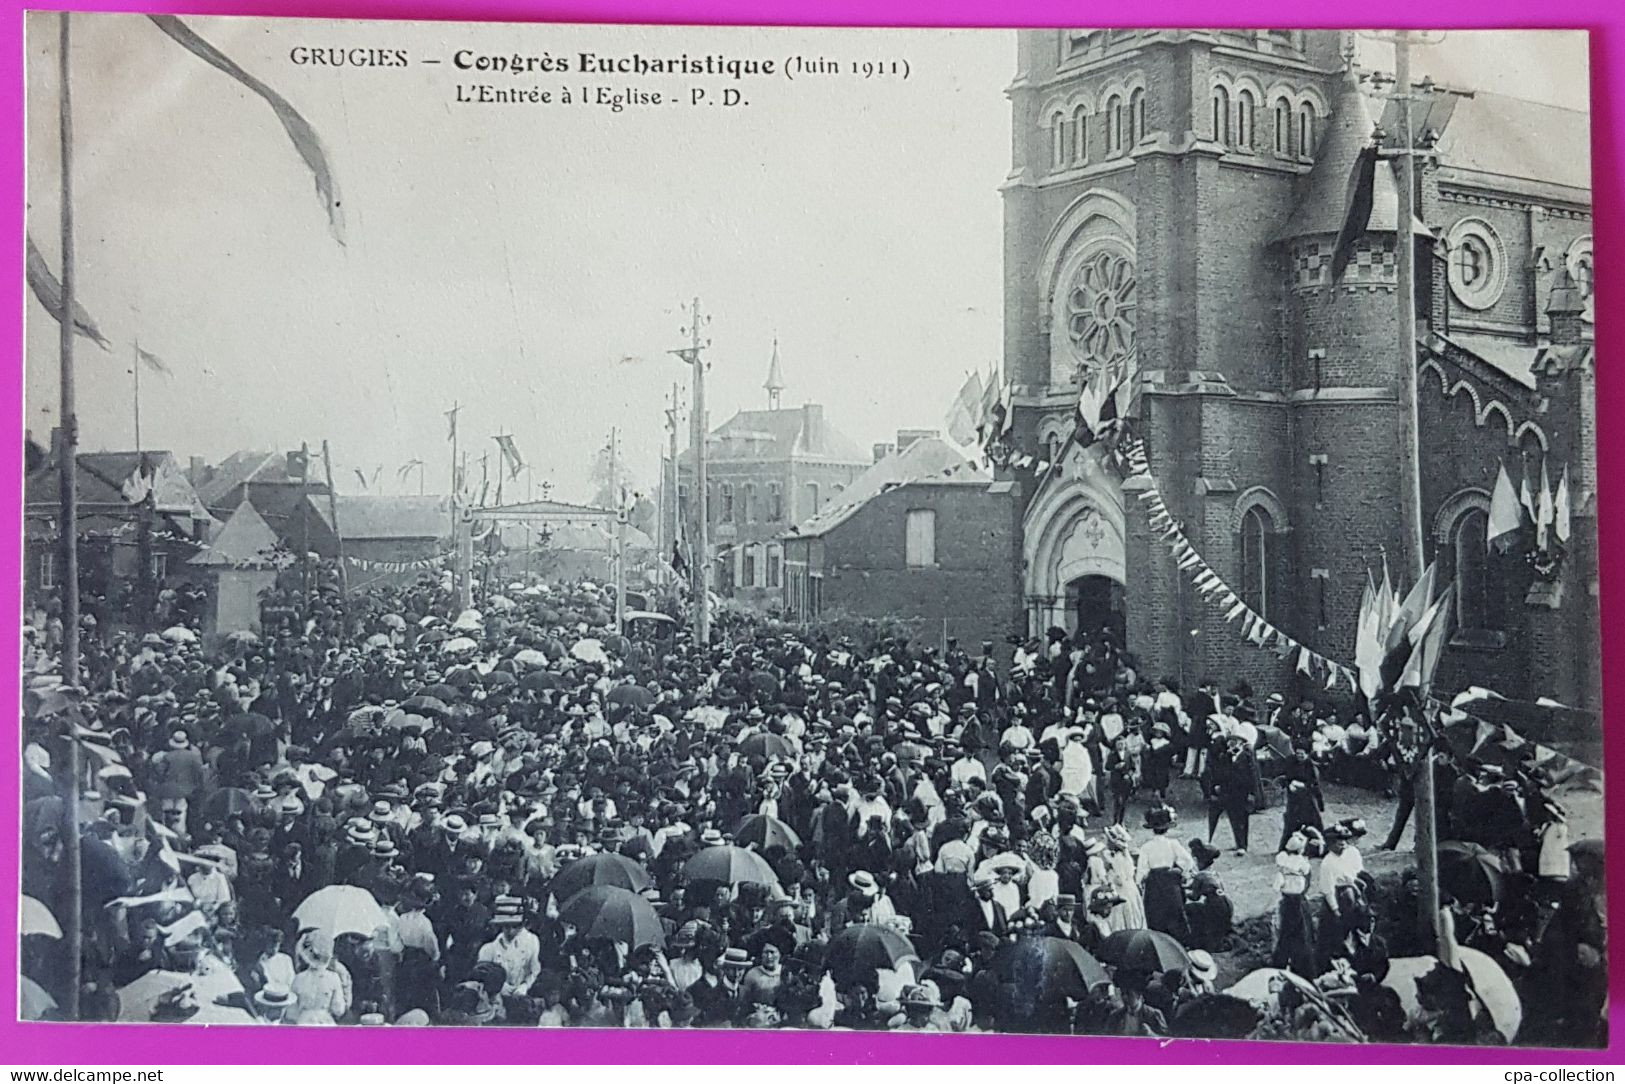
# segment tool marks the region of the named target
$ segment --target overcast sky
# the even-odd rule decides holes
[[[305,170],[267,106],[135,16],[75,16],[76,201],[80,299],[115,345],[110,355],[81,340],[80,416],[85,449],[132,447],[130,368],[135,340],[167,360],[172,377],[142,376],[143,444],[216,460],[239,448],[283,449],[330,439],[341,490],[356,491],[353,469],[382,470],[385,491],[409,458],[428,460],[430,492],[445,489],[450,466],[443,411],[463,403],[462,436],[478,455],[504,430],[563,498],[585,498],[591,456],[617,424],[635,480],[652,483],[663,442],[662,400],[688,370],[665,352],[685,342],[683,304],[696,294],[711,316],[711,421],[766,404],[762,384],[776,333],[788,386],[785,403],[824,402],[829,421],[865,446],[899,427],[937,426],[967,372],[995,365],[1001,351],[1002,225],[998,187],[1011,166],[1007,85],[1015,64],[1012,32],[665,29],[193,19],[192,26],[291,100],[325,139],[344,201],[347,245],[334,243]],[[476,78],[449,65],[338,71],[293,66],[288,53],[294,46],[399,48],[447,60],[457,48],[499,54],[724,52],[734,57],[908,60],[907,81],[836,78],[741,82],[749,107],[609,111],[585,106],[456,105],[453,86]],[[1526,43],[1459,33],[1420,60],[1437,79],[1585,107],[1584,37],[1564,34],[1535,56]],[[56,267],[55,17],[30,22],[30,232]],[[54,323],[29,301],[27,427],[43,441],[57,409]],[[693,80],[569,75],[485,81],[545,89],[590,84],[684,93]]]

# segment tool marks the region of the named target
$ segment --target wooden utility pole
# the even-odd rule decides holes
[[[328,496],[330,519],[336,542],[336,547],[340,573],[341,595],[346,622],[348,624],[348,579],[342,532],[340,528],[334,485],[331,459],[328,440],[324,439],[322,443],[322,451]]]
[[[673,382],[671,404],[666,413],[669,442],[668,454],[669,490],[667,494],[668,477],[662,477],[662,491],[669,506],[661,509],[662,534],[669,532],[669,537],[663,540],[661,561],[669,565],[678,546],[681,535],[681,516],[679,490],[678,437],[680,410],[679,400],[680,390],[679,383]]]
[[[1411,46],[1428,40],[1416,31],[1401,30],[1377,36],[1393,44],[1395,59],[1393,99],[1398,105],[1398,145],[1388,151],[1399,160],[1396,238],[1399,351],[1397,380],[1400,402],[1400,498],[1405,567],[1412,584],[1422,581],[1427,557],[1422,510],[1420,472],[1415,238],[1412,231],[1416,215],[1415,133],[1412,107],[1415,97],[1411,71]],[[1413,785],[1415,796],[1415,853],[1418,871],[1419,925],[1433,948],[1440,942],[1440,912],[1435,781],[1431,729],[1424,718],[1420,731],[1424,744]]]
[[[619,474],[618,439],[618,429],[613,426],[610,432],[609,453],[610,491],[611,507],[615,515],[613,541],[613,568],[615,592],[615,627],[617,635],[623,634],[625,619],[625,569],[624,564],[625,518]]]
[[[59,317],[60,382],[59,416],[61,432],[59,464],[62,621],[62,682],[69,687],[80,685],[80,612],[77,536],[77,452],[78,442],[74,364],[76,293],[72,180],[72,117],[70,71],[70,14],[64,10],[59,17],[59,87],[61,302]],[[66,796],[62,837],[67,864],[69,904],[63,917],[68,953],[65,1012],[69,1020],[80,1020],[80,989],[82,984],[83,928],[82,860],[79,829],[80,753],[74,711],[66,715],[67,742]]]
[[[304,618],[308,621],[311,602],[312,579],[309,560],[310,534],[309,517],[314,510],[308,499],[309,453],[309,442],[302,442],[300,454],[300,501],[301,543],[300,564],[302,575],[301,583],[304,605]]]
[[[710,342],[702,338],[702,329],[710,320],[702,314],[699,300],[696,296],[690,309],[689,346],[673,351],[693,368],[693,381],[691,420],[691,439],[695,452],[694,490],[695,527],[691,567],[694,636],[698,645],[708,644],[710,635],[710,590],[711,574],[709,546],[707,452],[708,427],[705,400],[705,367],[701,352]]]

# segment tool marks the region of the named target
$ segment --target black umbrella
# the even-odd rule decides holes
[[[461,698],[462,694],[461,690],[447,683],[443,682],[429,685],[419,690],[416,695],[431,697],[448,703]]]
[[[553,879],[550,888],[555,900],[566,901],[582,890],[595,885],[608,885],[640,892],[654,883],[645,868],[631,858],[617,853],[600,853],[575,860],[565,865]]]
[[[499,687],[517,684],[517,679],[513,673],[507,670],[499,669],[493,669],[489,674],[485,675],[484,683],[487,688]]]
[[[1438,849],[1440,889],[1461,903],[1490,905],[1504,899],[1506,874],[1502,860],[1496,855],[1478,844],[1460,841],[1447,841],[1439,844]]]
[[[660,919],[649,902],[642,896],[626,889],[607,885],[595,885],[582,890],[564,903],[559,914],[561,920],[577,928],[584,938],[603,938],[623,943],[632,948],[647,944],[664,947],[664,931]]]
[[[1158,973],[1173,970],[1185,971],[1189,965],[1189,958],[1185,950],[1176,939],[1165,933],[1148,929],[1119,930],[1108,936],[1102,946],[1101,956],[1109,963],[1119,968],[1148,973]]]
[[[1043,996],[1058,993],[1081,1001],[1095,985],[1111,981],[1106,968],[1076,942],[1058,937],[1038,936],[1021,938],[1000,948],[995,963],[1000,978],[1043,1000]]]
[[[444,716],[449,714],[451,709],[445,701],[433,695],[420,694],[407,698],[399,707],[405,712],[423,715],[433,715]]]
[[[444,676],[444,683],[453,687],[466,690],[478,683],[479,675],[472,667],[462,667],[447,672]]]
[[[751,683],[758,691],[764,694],[769,698],[776,698],[780,691],[780,685],[777,679],[772,675],[761,670],[752,674]]]
[[[436,628],[420,633],[416,640],[419,645],[435,644],[451,639],[451,635],[443,629]]]
[[[539,691],[555,689],[559,687],[560,680],[558,676],[548,671],[532,671],[519,680],[520,687]]]
[[[274,732],[276,724],[264,714],[256,712],[247,712],[234,715],[226,719],[222,725],[222,735],[232,738],[241,737],[247,739],[262,738]]]
[[[735,841],[738,845],[747,846],[754,843],[762,849],[777,845],[793,851],[801,846],[801,838],[790,826],[779,819],[766,814],[755,814],[744,817],[735,833]]]
[[[1230,1039],[1247,1037],[1257,1027],[1262,1018],[1261,1012],[1246,1000],[1232,995],[1215,993],[1200,995],[1178,1009],[1171,1024],[1172,1034],[1179,1037],[1193,1038]]]
[[[202,805],[202,812],[206,818],[217,821],[252,812],[258,808],[258,804],[248,791],[240,788],[226,787],[215,791],[206,798]]]
[[[845,927],[831,938],[826,952],[826,963],[830,973],[838,983],[867,980],[879,969],[894,969],[904,959],[917,959],[917,953],[910,939],[890,927],[873,924],[858,924]]]
[[[796,755],[795,746],[784,736],[771,733],[757,733],[746,737],[739,745],[740,754],[746,757],[762,756],[767,757],[792,757]]]
[[[611,689],[606,696],[606,700],[613,704],[632,707],[638,710],[646,710],[653,704],[654,696],[647,688],[633,684],[624,684]]]
[[[1258,738],[1258,748],[1267,749],[1276,756],[1285,759],[1292,757],[1293,749],[1291,738],[1282,730],[1273,726],[1264,725],[1256,727]]]

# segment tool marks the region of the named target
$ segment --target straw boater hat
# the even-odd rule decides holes
[[[495,926],[517,926],[523,923],[523,903],[518,897],[510,896],[500,896],[495,900],[491,924]]]
[[[1199,949],[1193,949],[1188,952],[1190,967],[1190,974],[1201,982],[1211,982],[1217,977],[1218,971],[1217,965],[1210,953]]]
[[[920,983],[905,987],[899,1000],[903,1006],[908,1007],[936,1009],[941,1007],[941,999],[933,983]]]
[[[877,897],[880,891],[879,886],[872,874],[865,870],[857,870],[849,875],[848,881],[851,886],[868,897]]]
[[[263,988],[255,993],[253,999],[255,1005],[263,1009],[278,1011],[285,1010],[297,1003],[297,999],[289,988],[274,982],[268,982]]]

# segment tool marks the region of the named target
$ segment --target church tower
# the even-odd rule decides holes
[[[768,394],[768,409],[773,410],[780,409],[782,393],[785,387],[776,335],[773,341],[769,372],[765,382],[764,387]]]

